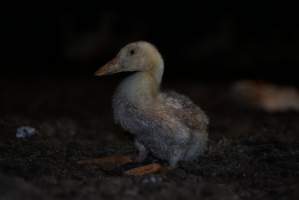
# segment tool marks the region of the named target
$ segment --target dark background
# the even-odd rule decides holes
[[[263,79],[290,84],[298,84],[296,69],[299,62],[298,50],[299,34],[298,19],[296,15],[295,6],[275,3],[267,3],[255,2],[236,4],[219,1],[195,4],[177,3],[173,2],[166,7],[152,2],[141,2],[130,5],[125,3],[96,1],[98,2],[62,3],[37,3],[30,5],[26,3],[17,3],[4,8],[4,14],[2,26],[2,48],[4,55],[1,64],[1,78],[6,79],[42,79],[49,78],[94,79],[93,74],[96,69],[114,56],[121,47],[130,42],[138,40],[148,40],[157,46],[165,59],[166,67],[165,76],[170,79],[187,79],[209,81],[215,81],[243,79]]]
[[[297,69],[299,62],[298,6],[262,1],[236,4],[225,1],[219,1],[190,4],[184,1],[179,4],[173,1],[165,7],[152,1],[140,1],[129,5],[127,1],[121,4],[115,1],[79,2],[43,2],[31,4],[27,1],[23,3],[15,2],[0,6],[1,16],[0,103],[0,199],[60,200],[127,199],[258,199],[299,199],[299,118],[298,111],[269,112],[242,102],[233,89],[234,81],[241,79],[263,79],[287,85],[299,85]],[[166,66],[163,87],[186,95],[197,105],[201,107],[210,119],[209,130],[209,150],[197,161],[180,163],[178,168],[167,172],[138,177],[130,177],[122,174],[127,170],[146,163],[135,163],[110,169],[104,169],[94,164],[81,165],[79,161],[114,155],[137,154],[131,135],[115,124],[112,117],[111,98],[119,82],[127,74],[96,78],[93,74],[96,69],[115,56],[119,49],[126,44],[137,40],[147,40],[156,45],[163,55]],[[17,129],[25,125],[37,129],[34,137],[16,138]],[[270,97],[282,96],[285,90],[277,90],[270,90]],[[166,163],[150,156],[146,162]],[[267,89],[261,87],[256,97],[263,93],[267,94]]]

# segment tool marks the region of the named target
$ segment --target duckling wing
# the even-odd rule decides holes
[[[193,129],[206,130],[209,123],[208,117],[207,116],[202,109],[192,102],[192,100],[186,96],[173,91],[168,91],[161,93],[161,99],[165,108],[171,112],[178,120],[182,122],[190,128]]]
[[[165,107],[164,104],[159,101],[149,107],[148,106],[144,108],[136,106],[128,101],[121,98],[114,98],[113,105],[115,122],[119,124],[126,130],[139,138],[146,143],[153,143],[158,144],[168,139],[164,138],[173,138],[174,134],[178,132],[182,134],[176,134],[176,138],[180,138],[180,141],[184,141],[184,139],[188,138],[189,131],[187,126],[176,118],[168,107]],[[159,145],[163,147],[163,144]]]

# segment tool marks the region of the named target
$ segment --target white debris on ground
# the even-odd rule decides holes
[[[246,104],[255,106],[260,108],[268,112],[277,112],[293,110],[294,111],[299,111],[299,90],[294,87],[280,86],[269,83],[262,81],[243,80],[245,81],[240,81],[235,83],[232,88],[232,92],[237,99],[241,100],[241,102]]]
[[[142,181],[143,184],[154,184],[162,182],[162,178],[160,176],[154,175],[150,175],[145,177],[144,177]]]
[[[26,126],[22,126],[18,128],[17,127],[16,134],[16,138],[20,138],[25,139],[30,138],[37,133],[36,129],[32,127]]]

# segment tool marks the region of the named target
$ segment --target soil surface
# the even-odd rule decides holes
[[[75,199],[153,199],[299,199],[299,114],[295,112],[273,113],[267,113],[260,110],[240,106],[231,97],[228,84],[197,83],[185,81],[168,83],[165,87],[173,89],[189,96],[206,111],[210,119],[209,151],[196,162],[182,162],[177,169],[165,173],[134,177],[122,175],[122,168],[109,171],[100,169],[93,165],[79,165],[77,161],[109,155],[135,153],[131,136],[113,123],[111,104],[111,97],[118,82],[107,78],[99,80],[17,81],[0,81],[0,199]],[[24,139],[16,138],[16,129],[22,126],[29,126],[36,129],[37,133],[30,138]],[[153,158],[149,158],[149,162],[160,162]]]

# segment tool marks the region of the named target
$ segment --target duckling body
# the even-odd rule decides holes
[[[135,136],[135,145],[139,152],[138,160],[141,161],[146,158],[148,152],[161,159],[167,160],[170,166],[176,166],[179,161],[185,161],[194,160],[206,150],[208,138],[208,118],[202,110],[197,106],[187,97],[172,91],[161,92],[160,86],[164,69],[164,62],[157,49],[152,45],[146,42],[136,42],[128,45],[122,49],[116,58],[112,63],[120,66],[115,68],[111,72],[111,62],[96,72],[100,75],[122,71],[136,71],[134,74],[128,77],[120,84],[115,93],[113,99],[113,109],[115,122],[119,124],[126,130]],[[133,63],[137,65],[132,67]]]

